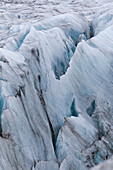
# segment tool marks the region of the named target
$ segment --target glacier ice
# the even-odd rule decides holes
[[[110,0],[88,0],[72,1],[74,0],[58,1],[50,0],[48,1],[42,0],[18,1],[6,0],[0,3],[0,80],[0,170],[53,170],[51,169],[59,170],[86,170],[113,156],[113,107],[112,103],[113,99],[113,47],[113,2]]]
[[[113,158],[113,156],[111,159],[106,161],[91,169],[92,170],[102,170],[100,169],[107,170],[105,169],[110,170],[111,170],[113,166],[113,160],[112,162]]]

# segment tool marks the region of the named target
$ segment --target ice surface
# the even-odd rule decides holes
[[[66,170],[85,170],[94,166],[111,157],[113,153],[113,107],[112,103],[113,99],[113,8],[113,2],[110,0],[84,0],[76,1],[68,0],[64,1],[47,0],[49,1],[41,0],[28,1],[24,0],[18,1],[6,0],[0,4],[0,120],[0,170],[51,170],[55,169]]]
[[[106,162],[99,164],[101,165],[96,166],[90,170],[107,170],[105,169],[110,170],[111,170],[113,166],[113,158],[109,159],[111,160],[104,161]]]

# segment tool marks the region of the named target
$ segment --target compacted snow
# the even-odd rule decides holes
[[[109,0],[57,0],[8,0],[0,1],[0,170],[86,170],[94,167],[93,169],[101,169],[101,165],[96,168],[94,166],[113,156],[113,107],[112,103],[113,99],[113,2]]]

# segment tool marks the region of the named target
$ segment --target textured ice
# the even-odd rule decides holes
[[[111,170],[113,166],[113,156],[112,158],[108,160],[103,163],[99,164],[101,165],[96,166],[90,170],[107,170],[105,169],[110,170]]]
[[[47,0],[38,0],[31,1],[22,0],[20,1],[6,0],[0,3],[0,170],[59,170],[85,170],[90,168],[109,158],[113,155],[113,107],[112,103],[113,99],[113,2],[110,0],[85,0],[75,1],[69,0],[63,1]]]

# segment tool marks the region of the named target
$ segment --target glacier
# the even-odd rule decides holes
[[[113,107],[112,103],[113,99],[113,2],[110,0],[78,0],[65,0],[61,1],[49,0],[5,0],[0,2],[0,170],[76,170],[99,169],[103,166],[110,168],[113,154]]]

